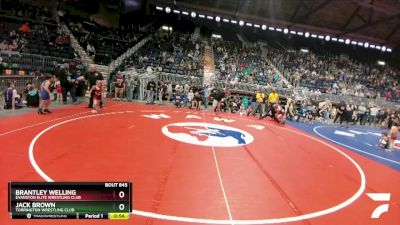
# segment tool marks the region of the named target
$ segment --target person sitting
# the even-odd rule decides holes
[[[14,110],[17,109],[22,108],[22,104],[20,95],[18,94],[14,84],[13,82],[9,82],[7,85],[7,87],[8,87],[4,93],[5,101],[4,109],[10,109]]]
[[[175,96],[174,94],[173,102],[174,104],[177,108],[182,107],[184,101],[183,96],[180,91],[176,91]]]
[[[28,83],[26,88],[24,92],[24,94],[26,97],[26,103],[27,107],[38,107],[39,105],[39,94],[38,90],[32,83]]]
[[[380,137],[378,146],[385,149],[388,149],[389,147],[390,142],[389,137],[387,132],[383,132],[381,138]]]

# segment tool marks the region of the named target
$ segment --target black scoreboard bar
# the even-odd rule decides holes
[[[8,209],[12,219],[129,219],[130,212],[132,211],[132,182],[10,182],[8,185]]]

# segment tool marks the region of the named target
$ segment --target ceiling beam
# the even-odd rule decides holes
[[[300,0],[297,5],[290,19],[291,22],[293,22],[296,17],[299,10],[303,4],[304,2],[304,0]]]
[[[326,0],[317,6],[308,11],[309,12],[299,18],[297,21],[302,21],[306,19],[311,15],[315,13],[319,10],[321,9],[330,3],[333,0]]]
[[[256,5],[254,13],[256,15],[258,15],[261,8],[261,4],[262,0],[257,0],[256,3]]]
[[[398,23],[385,38],[386,41],[390,40],[395,33],[397,33],[398,30],[399,32],[400,27],[400,23]]]
[[[371,23],[374,13],[374,10],[372,6],[369,11],[368,22],[369,23]],[[373,5],[374,4],[374,0],[371,0],[370,4]]]
[[[352,0],[352,1],[365,8],[373,8],[373,10],[379,12],[389,15],[400,13],[400,10],[390,5],[385,5],[381,3],[377,4],[373,2],[369,2],[364,0]]]
[[[290,22],[272,18],[268,18],[261,16],[250,14],[242,13],[235,15],[233,11],[225,9],[220,9],[204,6],[187,3],[179,1],[176,6],[182,9],[191,10],[208,15],[219,15],[224,18],[231,19],[241,19],[245,21],[261,24],[265,24],[270,26],[281,27],[287,27],[291,26]],[[329,34],[332,36],[339,36],[342,32],[341,30],[319,27],[311,25],[303,24],[297,24],[292,26],[293,30],[306,32],[307,31],[311,33],[315,32],[317,34]],[[363,40],[372,43],[381,43],[385,41],[380,38],[361,34],[353,33],[350,34],[345,37]],[[148,0],[148,4],[155,4],[161,6],[171,6],[170,2],[173,2],[170,0],[159,1],[155,0]]]
[[[347,20],[341,29],[342,30],[346,30],[346,29],[351,22],[358,13],[362,7],[360,6],[358,6],[353,12],[349,18]]]
[[[350,29],[343,32],[339,35],[343,35],[355,32],[361,30],[365,29],[366,28],[371,27],[384,22],[394,19],[400,16],[400,13],[399,13],[374,21],[370,23],[367,23],[361,26]]]

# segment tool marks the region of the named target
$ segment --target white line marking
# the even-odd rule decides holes
[[[318,126],[313,129],[316,134],[328,140],[340,145],[351,149],[365,154],[368,155],[384,160],[395,164],[400,165],[400,162],[393,160],[380,156],[364,151],[348,145],[342,143],[329,138],[321,134],[316,130],[323,127],[327,127],[325,126]]]
[[[356,136],[352,133],[342,131],[336,130],[335,129],[334,134],[339,135],[350,137],[354,137]]]
[[[211,145],[212,149],[213,155],[215,163],[217,170],[219,181],[224,198],[225,203],[229,217],[230,221],[233,221],[233,219],[231,213],[229,204],[224,187],[222,180],[222,178],[220,172],[218,161],[216,156],[214,147],[212,146]],[[231,222],[231,224],[235,224],[232,222]]]
[[[225,190],[222,179],[218,162],[216,155],[214,146],[212,145],[211,147],[212,149],[214,160],[216,167],[219,180],[220,185],[223,195],[224,199],[228,214],[230,222],[231,221],[233,221],[233,218],[231,213],[229,204]],[[206,123],[205,116],[204,112],[203,115],[203,122]],[[235,223],[231,223],[232,225]]]
[[[353,196],[341,203],[330,208],[310,213],[297,216],[267,219],[253,220],[224,220],[208,219],[185,217],[174,216],[154,213],[137,210],[133,210],[131,214],[135,215],[164,220],[186,222],[192,223],[215,224],[234,224],[239,225],[262,224],[266,224],[285,223],[306,220],[330,214],[340,210],[350,205],[358,199],[363,193],[366,187],[366,179],[365,174],[361,167],[348,155],[332,145],[315,137],[293,130],[280,126],[268,124],[269,126],[273,126],[308,138],[318,142],[331,148],[349,160],[356,168],[360,176],[360,187]],[[51,178],[45,174],[37,164],[34,158],[33,152],[35,143],[41,135],[55,127],[73,121],[90,117],[108,115],[106,114],[96,114],[98,115],[93,115],[76,118],[65,121],[52,125],[35,136],[29,147],[29,159],[36,172],[45,180],[49,182],[54,182]],[[263,125],[267,125],[267,123],[262,123]],[[117,112],[121,114],[125,112]]]
[[[369,146],[374,146],[368,143],[364,143]]]
[[[71,115],[58,118],[46,121],[37,123],[23,127],[3,133],[0,134],[0,137],[3,136],[23,130],[36,126],[52,122],[67,118],[89,113],[90,112],[89,110],[84,112],[73,114]],[[121,105],[123,104],[117,104],[109,107],[107,108],[109,108]]]
[[[353,130],[347,130],[350,132],[360,135],[360,134],[364,134],[364,132],[357,131]]]

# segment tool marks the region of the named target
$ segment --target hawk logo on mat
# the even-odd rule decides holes
[[[176,123],[167,125],[162,128],[163,134],[172,139],[186,143],[204,146],[225,147],[235,147],[245,145],[250,143],[254,140],[253,136],[246,132],[242,130],[228,126],[216,124],[195,122],[183,122],[181,123]]]

